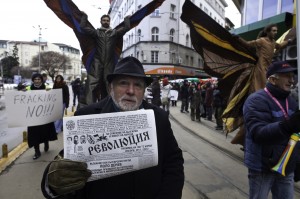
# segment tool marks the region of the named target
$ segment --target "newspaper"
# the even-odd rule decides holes
[[[136,111],[132,111],[111,113],[90,115],[67,117],[63,118],[64,136],[64,157],[76,161],[86,162],[92,174],[88,181],[96,180],[126,173],[133,171],[155,166],[158,164],[158,155],[156,129],[154,114],[153,110],[138,110]]]

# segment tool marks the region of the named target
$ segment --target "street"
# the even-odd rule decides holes
[[[185,183],[183,191],[183,199],[218,199],[222,198],[235,199],[240,199],[247,198],[248,193],[247,170],[242,161],[243,157],[243,153],[238,145],[232,145],[230,142],[233,135],[229,134],[227,138],[223,132],[214,130],[215,123],[202,119],[201,123],[191,121],[189,114],[180,112],[180,101],[176,107],[170,107],[170,119],[173,131],[179,145],[182,150],[185,161],[184,165],[185,179]],[[41,199],[43,198],[41,191],[40,184],[44,169],[53,159],[63,147],[62,134],[58,134],[58,140],[50,143],[50,149],[47,153],[42,150],[42,156],[37,160],[31,160],[34,153],[34,149],[29,149],[24,153],[11,165],[0,174],[0,185],[1,189],[0,194],[0,199],[30,199],[34,198]],[[299,189],[295,191],[295,198],[300,198]],[[295,187],[299,187],[299,182]]]

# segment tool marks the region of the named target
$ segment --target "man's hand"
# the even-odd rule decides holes
[[[294,133],[296,133],[300,132],[300,111],[298,110],[293,114],[291,115],[289,119],[284,121],[280,122],[280,125],[279,123],[281,130],[282,130],[286,133],[290,135]]]
[[[87,164],[83,162],[72,161],[67,159],[59,159],[61,160],[56,160],[51,162],[48,173],[48,184],[51,189],[57,194],[60,195],[64,195],[75,191],[83,188],[84,187],[87,180],[91,175],[91,171],[87,169]]]

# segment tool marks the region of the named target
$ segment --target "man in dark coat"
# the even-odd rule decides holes
[[[80,77],[78,77],[71,83],[73,94],[73,106],[77,105],[76,104],[76,97],[78,102],[79,102],[80,98],[80,89],[82,84],[81,83]]]
[[[96,43],[96,50],[91,71],[87,75],[87,81],[85,91],[85,102],[82,103],[87,105],[96,102],[100,99],[102,99],[107,96],[107,85],[105,79],[107,75],[113,72],[115,61],[114,53],[115,47],[119,38],[122,38],[125,33],[130,30],[130,22],[128,17],[125,17],[124,22],[124,26],[120,27],[117,29],[112,29],[110,26],[110,15],[103,15],[100,20],[101,24],[101,28],[97,29],[92,28],[88,24],[87,16],[83,11],[82,13],[83,15],[81,19],[80,27],[89,35],[95,39]]]
[[[135,57],[126,57],[118,62],[113,73],[107,76],[109,87],[110,95],[98,103],[87,106],[76,111],[75,115],[82,115],[106,113],[125,111],[132,111],[140,109],[152,109],[154,113],[156,125],[158,149],[158,165],[156,166],[119,175],[86,183],[87,178],[91,175],[86,167],[86,163],[71,161],[67,161],[62,159],[52,162],[46,169],[42,183],[42,188],[44,196],[48,198],[53,198],[58,195],[63,198],[86,199],[108,198],[137,199],[180,199],[184,182],[183,163],[182,151],[179,148],[170,125],[167,113],[158,107],[148,103],[143,100],[145,89],[152,81],[151,77],[146,77],[142,64]],[[65,169],[67,172],[60,172]]]
[[[275,62],[269,66],[266,77],[268,81],[265,88],[257,91],[249,96],[245,102],[243,110],[244,121],[246,130],[245,151],[245,163],[248,168],[249,190],[249,198],[267,198],[271,190],[273,198],[279,198],[292,199],[294,195],[294,172],[296,168],[296,164],[300,162],[300,145],[298,141],[300,136],[296,134],[300,131],[300,112],[295,101],[290,95],[291,86],[294,82],[294,73],[297,69],[293,67],[286,62]],[[273,167],[279,162],[281,156],[285,151],[287,145],[293,143],[289,141],[292,135],[297,138],[294,150],[291,154],[289,161],[277,170]],[[272,171],[272,167],[276,172]],[[284,159],[287,159],[287,155]]]
[[[185,110],[188,114],[190,112],[188,111],[189,105],[189,84],[188,80],[184,80],[183,83],[183,84],[180,88],[180,94],[182,103],[181,106],[181,111],[183,114]]]
[[[153,104],[159,107],[161,106],[161,90],[160,85],[157,78],[153,78],[153,81],[151,85],[151,88],[152,98],[153,96],[152,100],[152,104]]]

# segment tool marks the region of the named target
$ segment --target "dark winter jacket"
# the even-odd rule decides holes
[[[79,78],[75,79],[71,84],[73,93],[76,94],[80,94],[80,92],[81,82]]]
[[[58,84],[55,82],[53,86],[53,89],[60,89],[61,87],[62,91],[63,102],[66,106],[67,109],[69,106],[69,102],[70,98],[69,93],[69,89],[66,83],[64,82],[63,82],[59,84]]]
[[[48,141],[52,141],[57,140],[57,134],[55,129],[54,122],[51,122],[46,124],[35,126],[29,126],[27,130],[28,132],[28,146],[31,147],[35,146]],[[37,88],[32,84],[29,89],[30,90],[42,90],[46,89],[46,87],[44,83],[38,88]]]
[[[101,198],[106,199],[106,198],[119,199],[119,198],[126,199],[180,199],[184,182],[183,163],[182,151],[180,150],[173,134],[167,113],[158,107],[143,101],[142,106],[145,109],[152,109],[154,112],[156,125],[158,148],[158,165],[154,167],[148,168],[141,170],[104,179],[88,182],[84,188],[76,193],[72,198],[75,199],[97,199]],[[76,111],[75,115],[84,115],[104,113],[116,112],[114,105],[111,98],[107,97],[101,101],[82,108]],[[46,187],[42,183],[42,188]],[[45,190],[42,191],[45,195]],[[49,195],[48,198],[52,198]]]
[[[184,83],[180,88],[180,92],[181,100],[182,98],[187,99],[189,96],[189,86]]]
[[[160,105],[161,107],[161,93],[160,84],[156,81],[157,82],[153,82],[151,88],[152,96],[153,96],[152,100],[152,104],[153,104],[159,107]]]
[[[104,78],[106,78],[106,75],[112,73],[117,60],[116,59],[115,54],[115,50],[116,44],[130,28],[130,22],[128,17],[124,17],[124,26],[118,29],[110,29],[102,28],[102,27],[98,29],[91,28],[87,24],[87,15],[83,15],[81,19],[80,28],[82,28],[86,34],[90,35],[94,38],[96,43],[96,47],[95,58],[97,61],[94,60],[94,67],[100,67],[105,70],[104,71]],[[98,74],[92,74],[96,76]],[[93,73],[93,71],[90,72]]]
[[[268,172],[279,161],[280,157],[288,143],[291,132],[285,132],[280,128],[279,123],[285,119],[284,115],[279,107],[267,93],[266,91],[262,89],[250,95],[245,102],[243,109],[244,120],[246,129],[245,152],[245,164],[250,169],[261,172]],[[280,103],[286,111],[286,99],[288,99],[288,114],[289,116],[296,111],[297,107],[296,101],[282,90],[275,87],[268,83],[267,88]],[[294,171],[296,160],[299,161],[300,147],[298,142],[292,154],[289,162],[286,168],[286,175]]]

